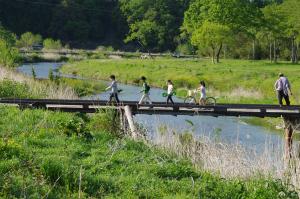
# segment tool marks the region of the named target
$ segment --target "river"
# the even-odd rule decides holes
[[[162,125],[167,126],[175,131],[179,133],[189,130],[193,131],[195,135],[199,136],[203,135],[218,139],[225,143],[234,144],[234,145],[238,144],[247,148],[257,151],[264,150],[266,146],[272,148],[274,147],[279,148],[283,147],[284,139],[283,141],[283,136],[279,135],[278,132],[267,130],[265,128],[248,124],[244,122],[238,117],[221,117],[199,116],[182,116],[150,115],[136,115],[135,120],[146,128],[149,134],[150,135],[154,135]],[[48,78],[49,70],[52,69],[56,75],[59,73],[59,69],[62,65],[62,63],[36,63],[32,64],[24,64],[17,68],[18,71],[32,77],[32,66],[34,66],[37,78]],[[120,89],[124,89],[120,96],[120,100],[126,100],[135,101],[139,100],[140,94],[140,88],[132,85],[119,84]],[[166,100],[162,95],[163,89],[151,88],[151,100],[160,102]],[[109,94],[107,93],[100,93],[97,95],[88,98],[92,99],[107,99]],[[181,100],[175,97],[174,101],[180,102]]]

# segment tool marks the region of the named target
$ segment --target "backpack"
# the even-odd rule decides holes
[[[151,89],[149,85],[147,84],[145,84],[145,91],[147,94],[150,90]]]

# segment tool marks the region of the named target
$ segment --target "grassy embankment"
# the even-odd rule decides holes
[[[171,152],[141,142],[135,141],[119,133],[118,127],[109,113],[100,113],[90,117],[80,115],[39,110],[29,110],[21,111],[13,107],[0,106],[0,197],[7,198],[98,198],[102,197],[115,198],[188,198],[196,197],[213,198],[299,198],[296,192],[281,181],[265,177],[253,177],[224,179],[215,174],[206,173],[200,166],[195,168],[189,158],[183,155],[179,156]],[[11,80],[9,86],[2,86],[0,91],[8,97],[21,96],[26,92],[26,97],[33,98],[38,92],[34,87],[42,87],[38,81],[33,81],[25,84]],[[188,141],[190,137],[185,137],[184,144]],[[213,150],[209,150],[212,157]],[[50,85],[45,86],[50,89]],[[15,91],[11,93],[13,87]],[[16,78],[16,74],[12,77]],[[58,97],[66,97],[70,95]]]
[[[132,141],[128,138],[119,138],[108,132],[103,127],[107,121],[106,115],[99,114],[91,118],[83,118],[73,114],[48,112],[40,110],[31,110],[19,111],[18,109],[1,107],[0,116],[0,196],[7,198],[15,197],[20,198],[78,198],[80,193],[81,198],[97,198],[101,197],[116,198],[190,198],[194,197],[209,198],[288,198],[297,198],[297,194],[282,184],[282,182],[268,179],[252,178],[246,180],[236,179],[225,179],[194,168],[189,160],[179,158],[171,154],[155,148],[150,147],[141,142]]]
[[[283,63],[272,64],[267,61],[228,60],[224,60],[219,64],[213,64],[208,60],[197,59],[193,60],[179,59],[157,59],[151,60],[129,59],[113,60],[106,59],[102,60],[88,60],[67,64],[63,67],[62,72],[72,74],[76,74],[87,78],[100,79],[108,79],[110,74],[115,74],[120,82],[132,84],[139,84],[138,78],[143,75],[147,76],[151,85],[163,88],[166,88],[166,79],[171,79],[175,84],[178,96],[182,97],[186,96],[187,89],[196,88],[200,80],[206,80],[208,89],[208,95],[216,97],[218,103],[256,103],[277,104],[276,97],[273,87],[274,83],[277,78],[279,72],[285,73],[289,78],[293,88],[294,97],[291,98],[292,104],[299,104],[300,96],[300,81],[300,77],[296,74],[300,73],[299,65],[293,65],[289,63]],[[247,122],[258,125],[274,129],[274,124],[280,124],[281,119],[264,119],[264,120],[253,118],[255,119],[248,119]]]
[[[110,59],[98,60],[86,60],[65,65],[62,70],[63,73],[76,74],[84,77],[96,79],[108,79],[110,74],[115,74],[120,82],[132,84],[137,84],[139,77],[143,75],[147,76],[151,85],[164,88],[166,87],[166,80],[170,79],[174,81],[177,92],[179,96],[185,96],[187,88],[196,88],[200,80],[205,80],[207,84],[209,96],[213,96],[218,98],[218,102],[223,103],[264,103],[273,104],[277,103],[273,86],[277,78],[279,72],[285,73],[289,78],[294,88],[300,88],[300,77],[296,74],[300,73],[299,65],[293,65],[286,63],[271,64],[265,61],[224,60],[219,64],[213,64],[208,60],[197,59],[193,60],[177,59],[157,59],[151,60],[129,59],[114,60]],[[300,102],[300,89],[294,89],[294,98],[292,98],[292,103]]]

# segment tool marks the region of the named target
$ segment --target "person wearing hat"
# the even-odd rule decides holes
[[[291,86],[287,78],[288,77],[285,77],[283,73],[279,73],[279,79],[276,81],[274,86],[277,93],[277,96],[280,107],[281,105],[282,107],[283,103],[282,101],[284,97],[287,106],[291,105],[290,104],[289,95],[290,93],[292,96]]]

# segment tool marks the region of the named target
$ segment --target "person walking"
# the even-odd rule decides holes
[[[284,97],[287,106],[289,106],[290,105],[289,92],[291,96],[292,95],[291,86],[289,82],[287,77],[285,77],[283,73],[279,73],[279,79],[276,81],[274,86],[277,93],[277,96],[279,104],[281,107],[283,104],[283,99]]]
[[[201,105],[205,105],[206,103],[206,86],[204,81],[200,81],[200,85],[198,90],[200,91],[200,99],[199,104]]]
[[[174,106],[174,102],[172,98],[172,97],[174,94],[174,86],[171,80],[168,80],[167,83],[168,88],[167,89],[167,103],[168,105],[170,101]]]
[[[147,84],[146,79],[147,81],[146,77],[142,76],[141,79],[143,82],[143,86],[141,92],[142,94],[143,92],[143,94],[139,102],[139,104],[147,103],[148,102],[150,104],[152,104],[152,102],[150,98],[150,86]]]
[[[105,89],[107,90],[111,90],[111,91],[109,99],[109,103],[111,103],[113,98],[114,98],[117,103],[120,103],[118,96],[118,91],[117,80],[116,82],[115,78],[116,80],[115,75],[111,75],[110,78],[111,82],[110,86]]]

